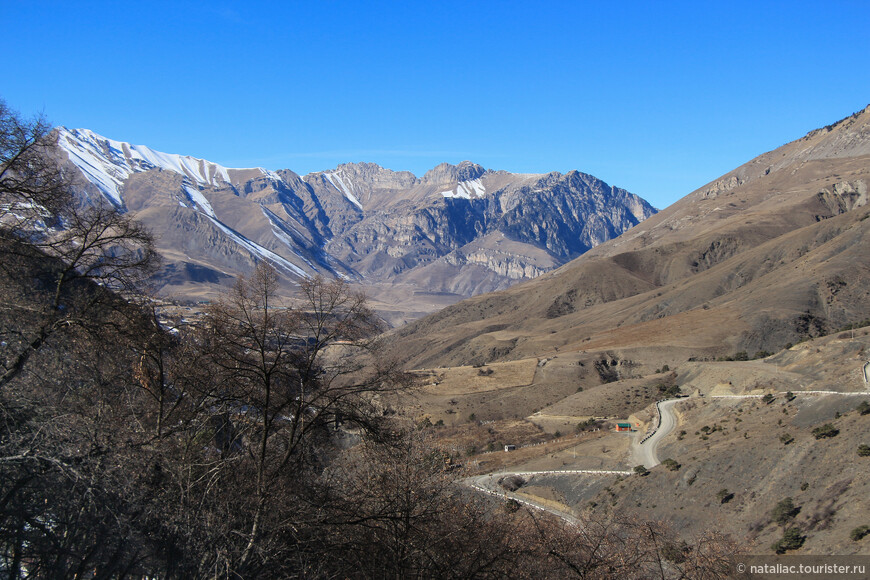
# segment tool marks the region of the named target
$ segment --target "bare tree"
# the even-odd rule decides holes
[[[73,194],[71,178],[65,175],[58,163],[60,156],[55,137],[43,117],[26,122],[0,101],[0,261],[1,286],[0,309],[12,323],[0,326],[0,390],[21,373],[31,356],[42,348],[50,337],[73,326],[95,321],[89,313],[118,302],[116,296],[104,289],[129,293],[156,268],[158,260],[150,234],[140,225],[105,202],[77,203]]]
[[[521,571],[539,543],[524,521],[525,513],[513,514],[493,508],[488,498],[477,495],[457,483],[458,473],[420,432],[411,432],[393,445],[361,445],[346,452],[319,480],[317,502],[327,512],[319,538],[323,549],[328,554],[332,574],[339,577],[448,578],[487,578],[524,577]]]
[[[142,457],[135,425],[127,421],[129,400],[122,396],[131,383],[127,328],[142,315],[125,297],[157,264],[150,236],[142,227],[107,205],[77,203],[70,178],[62,170],[56,138],[43,116],[26,121],[0,101],[0,557],[8,576],[72,577],[99,570],[119,578],[135,572],[143,537],[132,523],[135,496],[143,486],[131,485]]]
[[[56,139],[47,120],[42,115],[30,120],[23,120],[18,113],[8,107],[4,101],[0,100],[0,222],[7,228],[18,231],[32,229],[37,221],[53,218],[62,212],[72,201],[70,182],[57,165],[55,157]]]
[[[206,490],[215,510],[223,514],[212,534],[227,539],[220,557],[215,553],[211,566],[220,564],[241,574],[256,575],[256,569],[292,547],[292,539],[302,517],[297,499],[313,475],[327,463],[331,451],[343,440],[382,436],[384,419],[377,397],[403,387],[404,377],[382,356],[375,356],[378,344],[371,338],[381,328],[362,295],[354,292],[343,282],[314,279],[302,282],[302,299],[290,307],[278,299],[278,277],[271,265],[260,263],[249,277],[241,278],[227,297],[210,306],[201,326],[185,338],[187,364],[177,367],[179,372],[172,380],[176,394],[185,393],[191,404],[203,410],[210,419],[196,424],[211,436],[213,455],[205,460],[190,456],[197,466],[186,480],[191,489]],[[220,498],[232,488],[232,506]],[[200,497],[200,492],[186,494],[190,498]],[[188,438],[201,437],[190,431]]]
[[[153,461],[152,450],[143,445],[143,437],[129,410],[145,402],[131,397],[133,354],[125,347],[126,336],[118,331],[125,322],[117,313],[113,320],[103,317],[99,334],[75,325],[62,334],[55,334],[37,359],[32,360],[27,373],[21,374],[0,392],[0,559],[7,577],[70,577],[93,574],[97,577],[141,576],[152,556],[158,554],[140,511],[150,503],[144,499],[153,490],[147,468]]]
[[[714,532],[708,533],[690,542],[682,538],[666,522],[646,520],[638,517],[616,516],[597,516],[585,514],[576,526],[566,526],[552,520],[534,519],[542,550],[553,563],[553,570],[560,570],[557,577],[570,577],[602,579],[616,577],[632,578],[689,579],[725,579],[733,576],[735,558],[740,552],[738,546],[726,536]]]

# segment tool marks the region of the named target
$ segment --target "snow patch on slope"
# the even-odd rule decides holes
[[[216,217],[215,213],[210,203],[199,190],[184,183],[183,188],[192,202],[197,208],[208,216],[212,218]]]
[[[356,196],[352,193],[350,188],[346,184],[339,171],[337,171],[330,173],[323,173],[324,176],[336,190],[341,191],[345,197],[360,209],[363,209],[362,205]],[[348,183],[353,186],[352,182],[348,178]],[[335,180],[337,180],[339,185],[337,187]]]
[[[486,189],[480,178],[475,178],[475,179],[462,182],[458,184],[455,190],[450,190],[439,193],[446,198],[456,198],[471,199],[472,197],[479,198],[484,197],[486,193]]]
[[[298,257],[305,261],[313,270],[317,271],[317,268],[304,256],[297,249],[299,245],[290,234],[289,231],[301,236],[295,227],[281,219],[266,207],[260,206],[264,215],[269,221],[272,227],[271,231],[276,238]]]
[[[280,183],[284,183],[283,179],[279,176],[276,172],[262,168],[258,168],[263,174],[274,182]]]
[[[119,151],[106,139],[106,151],[101,149],[93,138],[95,134],[81,130],[71,133],[61,127],[58,143],[68,154],[70,161],[82,171],[90,182],[94,184],[114,205],[119,206],[123,204],[120,193],[120,187],[122,183],[132,171],[123,165],[120,160],[121,156]]]
[[[271,263],[278,268],[301,277],[309,277],[304,271],[284,258],[234,231],[219,220],[212,216],[208,216],[214,225],[233,239],[239,245],[255,255]]]
[[[68,153],[69,158],[102,193],[114,204],[119,207],[123,206],[122,191],[123,182],[133,173],[156,169],[172,171],[186,177],[198,185],[215,187],[231,183],[227,168],[215,163],[189,156],[163,153],[142,145],[135,145],[106,138],[86,129],[77,129],[69,130],[60,126],[58,143],[60,147]],[[280,180],[277,175],[262,168],[256,169],[274,179]]]

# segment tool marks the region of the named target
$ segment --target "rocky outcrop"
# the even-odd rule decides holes
[[[425,184],[431,184],[435,185],[450,184],[456,182],[470,181],[481,177],[488,171],[479,165],[468,161],[464,161],[455,166],[447,163],[442,163],[425,173],[421,181]]]
[[[716,197],[721,193],[730,191],[741,185],[741,181],[735,174],[718,180],[709,185],[709,186],[699,193],[699,197],[705,199],[711,199]]]
[[[469,253],[453,252],[444,257],[445,262],[451,265],[460,266],[471,264],[482,266],[502,277],[512,280],[519,280],[533,278],[545,273],[548,269],[536,267],[530,258],[522,256],[491,250],[479,250]]]
[[[615,237],[654,213],[653,208],[634,195],[624,190],[609,186],[602,181],[589,175],[574,171],[564,175],[550,174],[530,186],[507,190],[497,194],[499,205],[503,211],[497,227],[511,237],[545,248],[560,258],[569,260],[610,239]]]
[[[826,209],[828,214],[823,217],[835,216],[867,205],[868,201],[868,188],[866,182],[862,180],[858,180],[853,182],[843,181],[836,183],[829,188],[822,189],[817,195],[818,202]]]

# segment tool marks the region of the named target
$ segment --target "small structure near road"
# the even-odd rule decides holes
[[[516,445],[512,444],[508,444],[504,445],[504,451],[506,452],[515,451],[516,449]]]
[[[617,421],[615,430],[618,432],[630,432],[633,430],[630,422],[618,422]]]

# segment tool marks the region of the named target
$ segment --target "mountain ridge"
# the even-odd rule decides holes
[[[498,289],[553,269],[652,215],[656,210],[639,197],[582,172],[531,174],[517,174],[487,169],[470,161],[440,164],[418,177],[407,171],[393,171],[372,163],[344,163],[333,169],[300,175],[288,169],[272,171],[261,168],[230,168],[191,156],[161,153],[147,147],[108,139],[86,129],[73,129],[57,128],[59,144],[68,157],[68,164],[83,175],[82,195],[93,202],[103,196],[122,211],[131,211],[157,234],[162,253],[173,266],[171,279],[159,281],[176,293],[194,290],[195,280],[179,285],[179,272],[204,269],[212,272],[199,278],[229,280],[263,259],[274,262],[289,280],[316,275],[339,276],[365,285],[377,294],[382,288],[398,284],[414,292],[452,294],[456,299]]]

